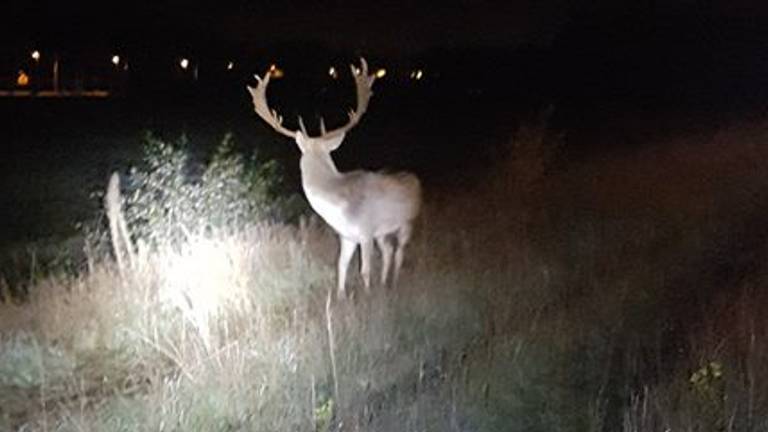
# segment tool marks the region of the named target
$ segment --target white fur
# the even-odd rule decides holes
[[[420,211],[421,199],[421,186],[417,177],[408,173],[397,173],[389,174],[365,171],[339,172],[329,153],[340,144],[338,137],[328,143],[322,138],[307,138],[299,131],[296,141],[302,151],[301,166],[303,188],[311,207],[339,234],[342,245],[338,265],[338,289],[342,295],[345,291],[346,274],[349,263],[357,247],[362,247],[361,272],[366,290],[370,288],[370,249],[375,239],[382,255],[382,284],[386,284],[393,253],[395,260],[393,282],[398,277],[402,263],[403,249],[409,241],[413,223]],[[397,236],[397,245],[390,247],[388,235]]]

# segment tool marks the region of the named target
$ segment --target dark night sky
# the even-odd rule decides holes
[[[666,21],[672,26],[687,14],[700,15],[716,26],[732,20],[763,21],[768,17],[768,6],[759,0],[735,0],[727,2],[596,0],[451,0],[435,2],[397,0],[357,1],[342,0],[224,1],[207,3],[175,0],[103,2],[65,1],[44,2],[31,0],[4,4],[2,14],[6,22],[16,24],[0,26],[3,51],[18,49],[28,50],[30,45],[53,46],[81,49],[96,47],[107,49],[129,48],[167,50],[183,49],[214,50],[224,47],[238,48],[268,45],[287,41],[322,44],[335,49],[372,51],[381,54],[410,54],[436,47],[457,48],[483,46],[513,47],[521,44],[546,45],[571,26],[589,21],[613,23],[621,30],[621,17],[631,15],[653,21]]]
[[[716,27],[734,21],[766,22],[768,6],[757,0],[708,1],[564,0],[451,0],[436,2],[398,0],[356,1],[345,0],[223,1],[207,3],[175,0],[102,2],[28,0],[3,4],[2,16],[7,25],[0,26],[1,49],[6,52],[20,49],[26,51],[33,45],[86,49],[91,46],[112,49],[132,47],[139,49],[174,50],[182,48],[205,51],[229,47],[236,49],[274,44],[287,41],[322,44],[335,49],[372,51],[377,54],[410,54],[436,47],[457,48],[483,46],[513,47],[521,44],[546,45],[562,34],[563,30],[587,22],[605,22],[621,31],[633,32],[637,29],[623,26],[622,19],[629,15],[671,27],[687,15],[698,15]]]
[[[361,1],[331,0],[309,2],[292,0],[275,2],[259,1],[209,2],[205,4],[173,0],[151,2],[104,2],[98,3],[72,2],[16,2],[4,6],[3,15],[21,24],[15,28],[5,27],[2,31],[3,39],[17,45],[30,43],[80,45],[153,45],[161,49],[188,44],[197,48],[219,44],[246,45],[298,41],[324,44],[333,48],[350,49],[368,49],[383,53],[411,53],[438,46],[513,45],[522,42],[540,43],[552,37],[564,20],[569,9],[565,0],[469,1],[416,2],[399,0]]]
[[[416,50],[444,44],[507,43],[523,39],[540,39],[551,35],[563,17],[567,8],[565,0],[468,1],[460,0],[429,2],[387,0],[371,1],[324,0],[318,1],[238,1],[205,3],[173,0],[151,2],[37,2],[17,2],[3,7],[5,16],[16,16],[21,25],[14,31],[17,37],[36,36],[52,40],[88,38],[87,33],[117,40],[153,37],[165,42],[181,36],[205,41],[210,35],[215,39],[253,41],[259,40],[304,39],[343,46],[355,45],[361,42],[382,50]]]

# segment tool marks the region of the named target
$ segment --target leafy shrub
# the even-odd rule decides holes
[[[160,245],[179,245],[192,234],[204,234],[212,231],[229,233],[239,231],[252,224],[267,221],[283,221],[295,219],[306,207],[302,198],[296,194],[278,194],[282,177],[276,161],[261,161],[255,156],[247,158],[236,152],[232,134],[225,135],[207,164],[193,163],[189,155],[187,138],[183,136],[172,144],[149,133],[145,137],[143,164],[131,169],[128,175],[123,177],[123,205],[126,219],[133,237],[153,247]]]

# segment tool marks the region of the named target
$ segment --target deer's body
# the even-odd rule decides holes
[[[321,175],[313,172],[309,167],[315,164],[311,156],[304,154],[301,162],[303,188],[308,200],[313,208],[339,235],[359,242],[394,233],[405,223],[410,223],[417,217],[419,210],[420,183],[417,177],[409,173],[387,173],[369,172],[359,170],[340,174],[334,167]]]
[[[318,137],[310,137],[302,125],[302,131],[292,131],[282,127],[282,119],[267,107],[265,91],[269,76],[259,80],[259,86],[251,91],[257,113],[280,133],[294,138],[302,152],[300,164],[304,192],[312,208],[338,233],[340,240],[340,250],[338,264],[338,288],[340,293],[344,294],[347,268],[359,244],[361,250],[361,272],[366,290],[370,287],[370,260],[374,241],[380,249],[382,258],[381,283],[385,284],[394,258],[394,273],[392,279],[396,281],[402,265],[404,249],[410,238],[414,221],[419,213],[421,202],[421,186],[417,177],[409,173],[387,173],[363,171],[339,172],[329,154],[342,144],[346,132],[357,123],[364,112],[371,94],[370,88],[375,78],[367,73],[367,66],[363,60],[361,70],[352,69],[357,87],[358,105],[357,110],[350,113],[350,122],[343,127],[328,133],[322,124],[323,133]],[[397,238],[396,244],[391,243],[390,234]]]

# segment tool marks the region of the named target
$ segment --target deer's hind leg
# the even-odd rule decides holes
[[[366,292],[370,292],[370,284],[371,262],[371,258],[373,246],[373,239],[366,239],[360,242],[361,250],[361,265],[360,272],[363,279],[364,287]]]
[[[396,283],[399,277],[404,257],[404,250],[411,238],[413,226],[410,223],[403,226],[396,232],[397,240],[397,246],[394,257],[395,259],[395,263],[393,279],[393,283]]]
[[[387,277],[389,275],[394,249],[393,245],[392,245],[385,234],[381,236],[376,238],[376,243],[380,251],[382,259],[381,278],[381,285],[386,287]]]

